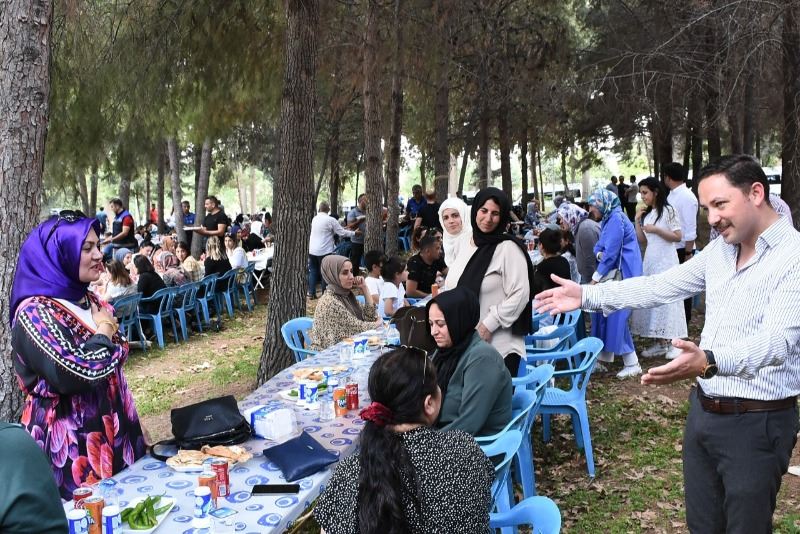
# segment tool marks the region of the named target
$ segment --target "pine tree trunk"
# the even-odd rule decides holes
[[[195,222],[195,226],[200,226],[204,223],[205,213],[204,202],[208,194],[212,151],[211,139],[207,136],[203,142],[201,153],[201,163],[199,176],[195,193],[195,211],[196,215]],[[191,248],[192,256],[199,259],[203,252],[204,240],[199,235],[195,235],[192,241]]]
[[[746,154],[754,154],[755,134],[755,78],[753,74],[750,74],[745,84],[743,108],[743,122],[742,145],[742,152]]]
[[[703,159],[703,134],[702,101],[699,95],[695,94],[691,98],[688,108],[688,121],[691,132],[691,165],[693,177],[697,178],[702,167]],[[693,184],[698,183],[694,179]]]
[[[489,124],[489,114],[485,111],[481,113],[479,128],[479,136],[478,177],[477,189],[480,190],[484,189],[488,186],[490,177],[490,147]]]
[[[402,58],[403,44],[403,23],[400,15],[402,0],[395,0],[394,13],[395,47],[393,58],[392,89],[391,93],[392,115],[391,132],[389,146],[387,182],[387,196],[388,216],[386,232],[386,254],[390,257],[396,255],[398,250],[397,241],[400,211],[397,200],[399,195],[399,182],[400,158],[404,105],[403,85],[404,73],[404,66]]]
[[[91,171],[90,179],[89,202],[90,206],[90,210],[97,210],[98,208],[97,195],[98,197],[98,170],[96,165],[93,165]],[[93,214],[87,213],[88,216]]]
[[[152,195],[151,186],[151,175],[150,168],[151,167],[147,166],[145,176],[145,217],[149,216],[149,211],[151,204]],[[160,157],[159,159],[156,165],[160,165]],[[140,221],[141,225],[145,221]]]
[[[175,137],[169,137],[167,141],[170,170],[172,201],[172,205],[175,228],[179,242],[186,242],[186,234],[183,228],[183,222],[182,199],[183,195],[181,182],[179,148]]]
[[[740,124],[738,111],[735,106],[731,105],[727,117],[730,141],[730,149],[732,154],[742,154],[742,141]]]
[[[81,201],[82,208],[83,213],[90,217],[94,215],[94,211],[91,211],[89,197],[88,185],[86,180],[86,176],[84,170],[79,170],[76,174],[75,178],[78,186],[78,191]]]
[[[420,149],[421,153],[420,162],[420,184],[422,188],[423,192],[427,190],[427,166],[428,156],[424,149]]]
[[[528,156],[527,151],[528,147],[527,128],[523,128],[522,130],[520,142],[520,162],[521,170],[522,204],[523,208],[526,208],[529,198],[528,187],[529,189],[528,178]]]
[[[567,165],[566,161],[567,153],[567,147],[562,145],[561,154],[560,152],[561,160],[561,178],[562,184],[564,188],[564,196],[568,193],[567,170]]]
[[[511,144],[508,122],[508,110],[506,105],[502,104],[498,110],[498,133],[500,150],[501,178],[502,189],[506,194],[511,202],[513,202],[513,196],[511,170],[510,160]]]
[[[281,106],[280,149],[280,171],[274,183],[273,192],[276,232],[281,238],[275,243],[274,280],[280,281],[280,290],[271,292],[268,304],[266,330],[257,379],[259,386],[294,362],[293,353],[286,347],[280,332],[281,325],[293,318],[304,316],[306,312],[307,248],[297,245],[308,242],[313,211],[311,207],[314,182],[313,132],[314,125],[317,40],[319,17],[319,5],[317,0],[285,0],[287,16],[283,96]]]
[[[157,191],[156,206],[158,214],[157,223],[159,233],[165,233],[166,227],[163,216],[165,204],[164,200],[165,194],[165,176],[168,171],[168,167],[169,163],[168,156],[165,152],[166,148],[162,145],[159,156],[159,167],[157,175]],[[149,222],[149,206],[145,215]]]
[[[784,10],[784,22],[782,31],[783,59],[784,124],[781,155],[782,159],[782,185],[781,196],[791,207],[795,228],[800,228],[800,104],[797,99],[800,94],[800,6],[791,1],[786,0]]]
[[[39,219],[45,142],[49,115],[52,5],[50,0],[7,0],[3,4],[0,20],[0,198],[3,204],[3,215],[0,219],[0,273],[0,345],[0,421],[19,421],[22,405],[22,397],[12,365],[9,299],[21,245]]]
[[[340,177],[340,162],[339,158],[340,150],[340,132],[338,124],[333,128],[331,136],[332,140],[330,163],[330,177],[329,182],[330,198],[330,202],[332,213],[341,214],[340,205],[341,184]]]
[[[120,181],[118,195],[122,203],[125,208],[129,207],[130,194],[131,186],[131,174],[129,170],[126,170],[120,173]]]
[[[377,59],[377,48],[379,44],[379,14],[380,6],[377,0],[368,0],[365,5],[366,9],[366,19],[363,61],[363,81],[364,132],[365,154],[365,190],[367,201],[366,235],[364,242],[364,250],[383,250],[381,189],[382,175],[380,103],[378,91],[380,71]],[[359,265],[352,268],[357,272]]]
[[[245,208],[247,201],[246,191],[246,187],[243,183],[241,177],[241,165],[237,165],[234,173],[237,187],[237,191],[241,213],[245,213]]]
[[[544,206],[542,195],[542,191],[539,186],[539,181],[537,178],[537,171],[538,148],[535,144],[535,140],[531,140],[531,148],[530,153],[532,158],[531,165],[531,181],[533,185],[535,198],[539,201],[540,209],[543,210]]]
[[[541,209],[544,210],[544,175],[542,171],[541,162],[541,156],[538,146],[535,152],[536,152],[536,159],[538,167],[538,172],[540,188],[539,189],[541,197],[540,204]]]
[[[715,92],[708,96],[706,104],[706,133],[708,158],[709,162],[715,161],[721,157],[721,145],[720,132],[718,122],[718,113],[717,100],[718,96]]]
[[[459,181],[457,190],[457,194],[460,198],[463,193],[464,185],[469,158],[475,147],[475,139],[476,139],[472,125],[471,124],[467,139],[465,143],[462,162],[459,177]]]
[[[250,215],[257,213],[257,188],[255,168],[250,166]]]

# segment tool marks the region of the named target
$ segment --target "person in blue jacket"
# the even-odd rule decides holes
[[[589,198],[588,203],[590,211],[596,218],[601,219],[601,230],[599,239],[594,248],[598,263],[590,284],[605,283],[614,283],[613,280],[626,279],[642,275],[642,259],[634,226],[624,214],[618,196],[607,189],[596,189]],[[591,336],[599,338],[604,342],[604,348],[598,358],[600,362],[611,363],[616,355],[622,356],[624,367],[616,376],[622,378],[640,375],[642,371],[628,325],[630,310],[621,310],[606,316],[599,312],[591,313]]]

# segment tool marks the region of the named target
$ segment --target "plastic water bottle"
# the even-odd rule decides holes
[[[387,345],[394,345],[398,346],[401,344],[400,335],[399,331],[393,323],[389,325],[389,327],[387,331],[386,338]]]

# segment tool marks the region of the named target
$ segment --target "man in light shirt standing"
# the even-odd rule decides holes
[[[694,194],[686,185],[687,171],[684,166],[678,163],[672,162],[663,166],[664,183],[670,190],[668,201],[676,210],[680,221],[682,234],[681,241],[675,244],[677,251],[679,262],[683,263],[692,258],[695,252],[695,242],[697,235],[697,223],[698,201]],[[687,329],[691,318],[692,299],[688,298],[684,301]]]
[[[335,249],[334,237],[337,235],[341,237],[353,237],[357,235],[357,231],[348,230],[342,227],[338,221],[329,215],[330,209],[330,204],[323,200],[319,206],[319,211],[312,220],[309,244],[308,298],[316,299],[316,285],[321,282],[323,293],[327,286],[321,275],[321,262],[324,257],[333,253]]]
[[[630,175],[630,184],[625,192],[626,198],[626,212],[630,220],[633,222],[635,218],[638,199],[639,190],[635,175]]]
[[[692,533],[723,532],[736,533],[771,532],[777,495],[800,430],[797,401],[800,390],[800,235],[785,218],[778,215],[768,201],[769,183],[758,162],[749,155],[727,156],[699,172],[699,198],[708,212],[708,222],[723,238],[712,241],[699,255],[658,275],[582,287],[568,280],[553,277],[560,287],[536,295],[537,311],[564,312],[579,308],[607,313],[626,308],[646,308],[669,303],[706,291],[706,318],[699,345],[675,338],[672,343],[682,354],[665,365],[649,369],[641,379],[643,384],[666,384],[686,379],[697,380],[692,389],[682,448],[687,524]]]

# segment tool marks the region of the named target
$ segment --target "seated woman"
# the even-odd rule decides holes
[[[380,310],[384,317],[392,317],[397,310],[402,307],[409,305],[405,298],[405,289],[403,285],[407,278],[408,274],[406,267],[406,263],[398,257],[392,257],[385,263],[381,269],[382,277],[384,281],[380,294]]]
[[[214,274],[221,276],[231,270],[231,265],[228,259],[225,255],[220,244],[220,239],[216,236],[210,236],[206,243],[206,256],[204,262],[205,275],[208,276]]]
[[[74,489],[85,483],[92,484],[122,471],[144,455],[146,447],[135,405],[122,370],[128,355],[128,342],[119,333],[112,309],[88,290],[89,283],[97,279],[103,270],[103,256],[98,247],[100,226],[95,218],[51,217],[34,229],[21,247],[10,299],[12,362],[25,398],[20,421],[48,457],[61,498],[70,500]]]
[[[400,348],[381,356],[370,369],[368,390],[372,403],[360,413],[365,422],[362,430],[360,451],[340,462],[314,510],[315,519],[327,534],[362,533],[413,533],[432,532],[489,533],[489,512],[491,505],[491,485],[494,479],[494,467],[470,435],[460,431],[437,431],[431,428],[437,419],[442,401],[434,367],[424,353],[414,349]]]
[[[343,256],[329,255],[324,258],[321,265],[322,276],[327,285],[326,291],[320,298],[315,310],[313,325],[310,334],[313,339],[313,350],[322,350],[340,342],[345,338],[376,327],[382,324],[382,319],[378,318],[376,307],[364,278],[354,276],[351,262]],[[353,287],[360,287],[366,302],[361,306],[352,291]]]
[[[474,435],[490,435],[501,431],[512,418],[512,391],[511,376],[500,353],[490,344],[482,340],[476,329],[480,319],[480,305],[477,297],[470,289],[460,286],[437,295],[429,302],[426,309],[430,330],[438,348],[433,355],[433,362],[437,370],[438,382],[444,398],[438,424],[444,430],[459,429]]]
[[[134,256],[134,264],[138,273],[137,291],[142,293],[142,298],[147,298],[153,295],[159,290],[167,287],[162,278],[156,273],[154,268],[146,256],[140,255]],[[158,302],[146,302],[140,304],[140,312],[149,314],[158,312]]]
[[[109,280],[105,287],[103,297],[107,302],[112,303],[117,299],[121,297],[133,294],[137,292],[137,285],[132,281],[127,269],[125,267],[122,262],[114,260],[108,264],[107,269],[109,276]]]
[[[190,247],[186,242],[180,242],[176,248],[176,255],[179,261],[181,262],[182,270],[188,282],[196,282],[202,279],[204,275],[204,266],[193,257],[192,258]]]
[[[245,251],[239,244],[239,240],[236,234],[231,233],[225,235],[224,241],[225,247],[225,252],[229,260],[232,269],[243,269],[248,266],[248,262]]]
[[[162,278],[167,287],[179,286],[188,282],[182,268],[181,263],[177,256],[171,252],[163,252],[158,258],[154,267],[156,271]]]

